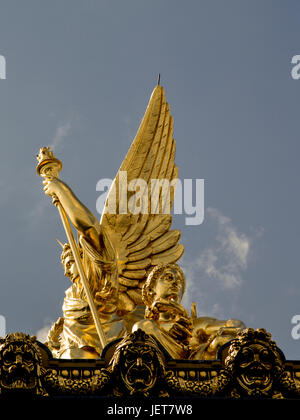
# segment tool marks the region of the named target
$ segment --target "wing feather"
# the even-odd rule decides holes
[[[146,275],[147,274],[146,270],[124,270],[122,274],[123,274],[123,277],[131,279],[143,279]]]
[[[152,250],[154,255],[166,250],[169,249],[175,245],[176,245],[180,238],[181,234],[182,233],[178,230],[174,230],[166,233],[151,243]]]
[[[130,262],[134,262],[141,261],[152,255],[152,248],[150,247],[148,247],[140,251],[132,253],[128,256],[128,264],[127,264],[128,266]]]
[[[182,255],[184,251],[184,248],[182,244],[177,244],[176,246],[162,253],[155,255],[151,258],[151,262],[153,266],[157,265],[161,263],[167,264],[171,263],[175,263]]]
[[[146,236],[142,236],[139,240],[134,243],[126,247],[130,250],[130,252],[134,253],[138,251],[143,250],[150,242],[150,238]]]
[[[170,230],[172,223],[172,217],[170,213],[174,199],[176,181],[178,176],[178,169],[175,163],[175,142],[173,138],[173,121],[163,88],[157,85],[152,94],[144,116],[138,130],[135,138],[117,174],[113,184],[109,192],[101,220],[101,226],[109,230],[118,260],[120,292],[119,299],[119,311],[125,313],[131,310],[137,304],[142,304],[141,289],[149,273],[154,266],[160,263],[170,263],[175,262],[182,256],[184,249],[183,245],[178,243],[180,239],[180,230]],[[131,214],[128,210],[124,213],[129,201],[135,199],[138,184],[140,189],[140,194],[148,197],[148,214]],[[166,180],[174,186],[167,191],[169,195],[164,196],[162,190],[166,195],[166,190],[161,189],[159,193],[159,200],[151,194],[151,182],[153,180]],[[117,214],[110,214],[108,204],[111,199],[115,199]],[[126,182],[127,195],[123,196],[120,192]],[[145,181],[141,185],[137,179]],[[127,189],[129,182],[131,192]],[[163,205],[159,206],[161,200]],[[155,203],[150,201],[155,199]]]
[[[129,270],[137,270],[144,269],[148,268],[151,264],[151,259],[149,258],[144,258],[146,259],[139,260],[135,262],[130,262],[126,264],[126,268]]]
[[[170,215],[158,215],[157,216],[150,219],[144,231],[144,235],[149,235],[151,240],[152,240],[160,236],[165,232],[168,231],[171,226],[172,222],[172,216]]]
[[[136,223],[131,224],[129,229],[123,237],[123,240],[129,244],[133,243],[134,242],[140,237],[144,227],[147,223],[148,219],[148,215],[146,215],[142,214]]]

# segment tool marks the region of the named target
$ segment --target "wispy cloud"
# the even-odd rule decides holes
[[[48,333],[50,329],[54,323],[54,322],[49,320],[45,320],[44,325],[42,328],[37,331],[35,335],[38,341],[42,342],[43,344],[47,339]]]
[[[50,147],[53,151],[57,149],[57,147],[61,145],[66,137],[68,136],[71,129],[71,119],[60,124],[56,129],[55,135],[54,136],[50,145]]]
[[[184,300],[186,304],[190,304],[190,300],[194,300],[194,295],[203,302],[205,299],[205,293],[201,286],[209,284],[213,284],[217,288],[228,292],[236,290],[243,284],[243,276],[247,269],[249,262],[249,257],[252,251],[254,240],[261,234],[260,230],[251,235],[239,232],[230,219],[222,214],[219,210],[209,207],[206,211],[206,223],[210,225],[212,230],[215,234],[209,246],[203,248],[195,258],[191,260],[184,258],[182,264],[186,277],[188,286],[187,293]],[[213,311],[216,314],[221,312],[220,304],[215,304]]]
[[[215,241],[215,246],[204,250],[203,254],[196,260],[196,267],[201,270],[209,277],[217,281],[223,288],[232,288],[240,286],[242,282],[242,273],[247,268],[250,249],[252,242],[252,238],[243,233],[239,233],[232,223],[230,219],[221,214],[218,210],[210,208],[206,212],[209,219],[217,225],[217,235]]]
[[[35,232],[40,230],[41,224],[45,223],[46,220],[48,224],[53,218],[53,220],[58,217],[51,205],[51,198],[42,195],[44,194],[41,192],[42,197],[40,199],[36,199],[35,205],[33,207],[26,215],[26,225],[30,232]]]

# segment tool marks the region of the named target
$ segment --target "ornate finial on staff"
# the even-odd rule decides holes
[[[53,197],[53,202],[58,208],[61,218],[76,265],[79,273],[80,279],[87,297],[87,301],[89,305],[102,348],[104,348],[107,342],[98,314],[88,283],[83,267],[78,248],[66,213],[62,205],[56,196]],[[62,168],[62,162],[56,158],[50,148],[51,147],[42,147],[37,156],[38,164],[36,169],[39,176],[46,178],[59,178],[59,174]]]
[[[38,162],[39,162],[36,169],[38,174],[39,175],[43,177],[59,177],[59,174],[62,169],[62,162],[54,156],[53,152],[51,151],[50,147],[44,147],[42,148],[41,148],[37,157]]]

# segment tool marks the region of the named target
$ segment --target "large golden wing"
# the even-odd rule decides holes
[[[116,250],[119,274],[119,310],[124,313],[133,310],[136,304],[142,304],[141,290],[148,274],[154,266],[160,263],[174,263],[182,256],[184,249],[182,244],[178,244],[180,237],[180,230],[170,230],[172,222],[171,210],[174,198],[176,182],[178,175],[178,169],[175,163],[175,142],[173,138],[173,121],[163,88],[158,85],[154,90],[136,136],[120,168],[109,192],[101,220],[101,224],[106,230]],[[142,211],[146,214],[134,214],[128,210],[129,205],[133,203],[142,204],[137,198],[137,190],[144,198],[148,197],[148,206]],[[169,189],[155,189],[159,182],[154,180],[160,180],[165,186],[169,185]],[[124,193],[127,186],[131,191]]]

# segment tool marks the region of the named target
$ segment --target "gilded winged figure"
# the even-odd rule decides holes
[[[56,176],[45,177],[44,192],[58,200],[72,224],[78,232],[78,248],[91,293],[108,342],[122,336],[126,331],[130,331],[134,323],[144,318],[145,307],[142,297],[142,289],[151,270],[157,265],[174,263],[183,255],[184,247],[179,243],[180,231],[171,229],[172,217],[170,213],[173,203],[178,172],[175,162],[175,142],[173,138],[173,121],[163,87],[157,84],[153,92],[138,131],[109,191],[100,222],[79,200],[69,186]],[[99,357],[101,347],[70,246],[66,244],[63,249],[62,258],[66,276],[70,278],[72,285],[66,292],[63,307],[64,316],[55,323],[49,332],[48,345],[57,357],[71,358]],[[49,148],[42,148],[38,157],[40,164],[53,155]]]
[[[184,273],[176,263],[185,251],[183,245],[179,244],[180,230],[171,230],[172,220],[171,211],[173,204],[178,174],[178,169],[175,163],[175,142],[173,136],[173,121],[163,88],[158,84],[154,90],[135,138],[110,188],[100,221],[81,203],[69,186],[58,178],[62,165],[49,148],[42,148],[38,156],[38,173],[44,177],[44,192],[53,197],[53,202],[59,209],[69,242],[63,246],[61,258],[65,273],[72,283],[66,292],[63,305],[63,314],[51,328],[48,335],[47,344],[54,356],[62,358],[98,358],[106,344],[139,329],[154,337],[174,359],[216,359],[218,349],[246,326],[239,320],[219,320],[207,317],[197,317],[196,306],[193,302],[191,316],[181,303],[185,287]],[[78,241],[74,240],[69,220],[78,232]]]

